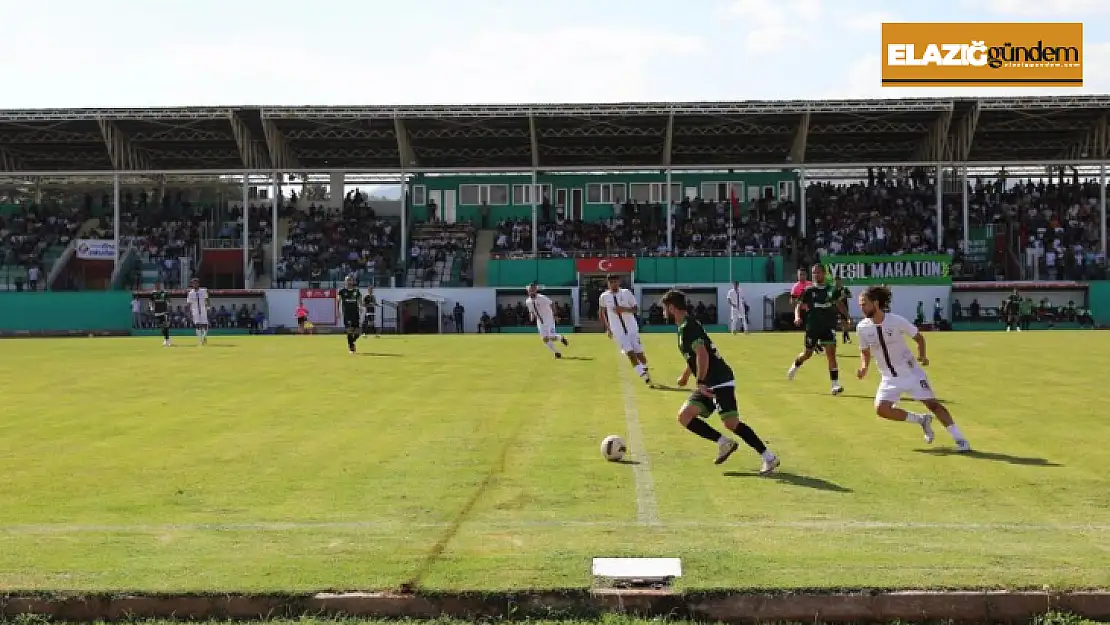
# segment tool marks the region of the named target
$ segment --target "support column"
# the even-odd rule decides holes
[[[937,225],[937,250],[941,251],[942,247],[943,221],[942,209],[943,195],[943,175],[942,164],[938,162],[936,165],[935,182],[935,194]]]
[[[962,221],[963,233],[962,237],[963,243],[963,253],[966,254],[969,249],[969,203],[968,180],[968,169],[966,165],[962,169]]]
[[[1107,199],[1106,182],[1106,164],[1100,164],[1100,211],[1101,227],[1100,231],[1101,239],[1101,249],[1104,256],[1107,255],[1107,210],[1106,203]]]
[[[538,258],[538,235],[539,237],[537,200],[538,190],[538,171],[533,168],[531,179],[531,189],[530,193],[531,205],[532,241],[532,252],[533,258]]]
[[[281,186],[282,174],[278,172],[274,172],[272,177],[273,181],[272,202],[272,213],[271,266],[271,288],[276,287],[277,270],[280,257],[280,250],[278,236],[278,222],[280,217],[281,201],[282,203]]]
[[[252,288],[248,279],[249,274],[250,264],[249,227],[250,227],[249,214],[249,174],[243,173],[242,200],[242,233],[244,289]]]
[[[400,176],[401,196],[401,233],[400,240],[401,242],[400,259],[396,259],[403,271],[402,280],[407,280],[408,272],[409,253],[408,240],[409,216],[409,204],[410,200],[409,191],[405,169],[402,163]],[[406,286],[403,284],[392,284],[392,286]],[[438,205],[436,210],[439,210]]]
[[[665,212],[667,240],[667,247],[670,253],[674,254],[673,239],[673,199],[671,196],[672,173],[669,167],[665,171],[665,189],[663,195],[665,199]]]
[[[121,210],[120,202],[121,202],[120,176],[118,173],[113,176],[113,223],[114,261],[113,270],[118,274],[121,256],[120,248]]]
[[[799,170],[799,196],[800,200],[799,221],[799,233],[803,239],[806,234],[807,208],[807,186],[805,168],[801,167]]]

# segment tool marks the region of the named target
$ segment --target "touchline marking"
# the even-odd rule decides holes
[[[637,509],[637,521],[640,525],[657,526],[661,525],[655,493],[650,461],[644,442],[634,391],[628,376],[622,363],[618,362],[618,373],[622,381],[628,447],[632,456]]]
[[[410,529],[440,529],[454,526],[447,523],[383,521],[319,521],[289,522],[271,521],[228,523],[134,524],[33,524],[0,526],[0,535],[13,536],[28,535],[101,534],[150,534],[180,532],[203,533],[236,532],[254,533],[335,530],[374,530],[395,532]],[[920,530],[1038,532],[1083,532],[1110,533],[1110,524],[1059,524],[902,522],[835,520],[787,521],[763,520],[737,521],[688,521],[662,522],[657,518],[654,525],[662,529],[743,528],[786,529],[832,532],[883,530],[903,531]],[[523,521],[463,521],[464,528],[482,531],[545,529],[625,529],[645,526],[643,522],[571,520]]]

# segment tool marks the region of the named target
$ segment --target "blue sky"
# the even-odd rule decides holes
[[[408,0],[323,0],[319,3],[279,0],[118,0],[112,1],[50,0],[42,2],[11,2],[5,6],[4,62],[0,62],[0,108],[103,107],[239,104],[363,104],[658,101],[973,95],[1066,94],[1062,89],[882,89],[879,85],[880,25],[884,21],[1085,21],[1085,93],[1110,93],[1110,0],[935,0],[931,2],[882,2],[867,0],[691,0],[686,3],[626,0],[540,2],[535,0]]]

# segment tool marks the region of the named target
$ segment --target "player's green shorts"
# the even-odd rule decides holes
[[[815,328],[807,328],[805,334],[805,348],[811,350],[824,345],[836,345],[836,332],[835,328],[829,327],[817,327]]]
[[[721,418],[725,418],[738,416],[738,406],[735,385],[713,388],[713,397],[707,397],[696,390],[687,398],[686,405],[696,405],[700,410],[700,417],[707,417],[716,411]]]

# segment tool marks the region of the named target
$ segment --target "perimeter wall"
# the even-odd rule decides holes
[[[88,291],[74,292],[0,293],[0,332],[7,334],[18,333],[85,332],[130,333],[132,324],[131,304],[133,295],[128,291]],[[465,310],[464,329],[473,333],[483,312],[494,313],[498,302],[511,303],[524,298],[523,290],[518,287],[502,289],[486,288],[403,289],[375,289],[379,300],[398,301],[418,297],[443,299],[442,311],[448,315],[457,301]],[[749,322],[752,330],[763,330],[765,321],[765,299],[777,303],[780,311],[789,309],[786,302],[791,282],[742,283],[741,288],[750,307]],[[265,305],[269,326],[292,326],[300,292],[294,289],[271,289],[265,291]],[[894,286],[894,311],[912,319],[918,299],[930,303],[936,296],[948,302],[950,287],[938,286]],[[727,283],[691,283],[682,285],[694,294],[692,298],[707,305],[716,303],[719,323],[728,323]],[[646,311],[665,289],[674,287],[674,283],[636,284],[634,290]],[[561,290],[572,302],[576,319],[581,305],[578,287]],[[1110,312],[1110,281],[1102,288],[1103,314]],[[853,301],[851,310],[857,318],[860,312]]]

